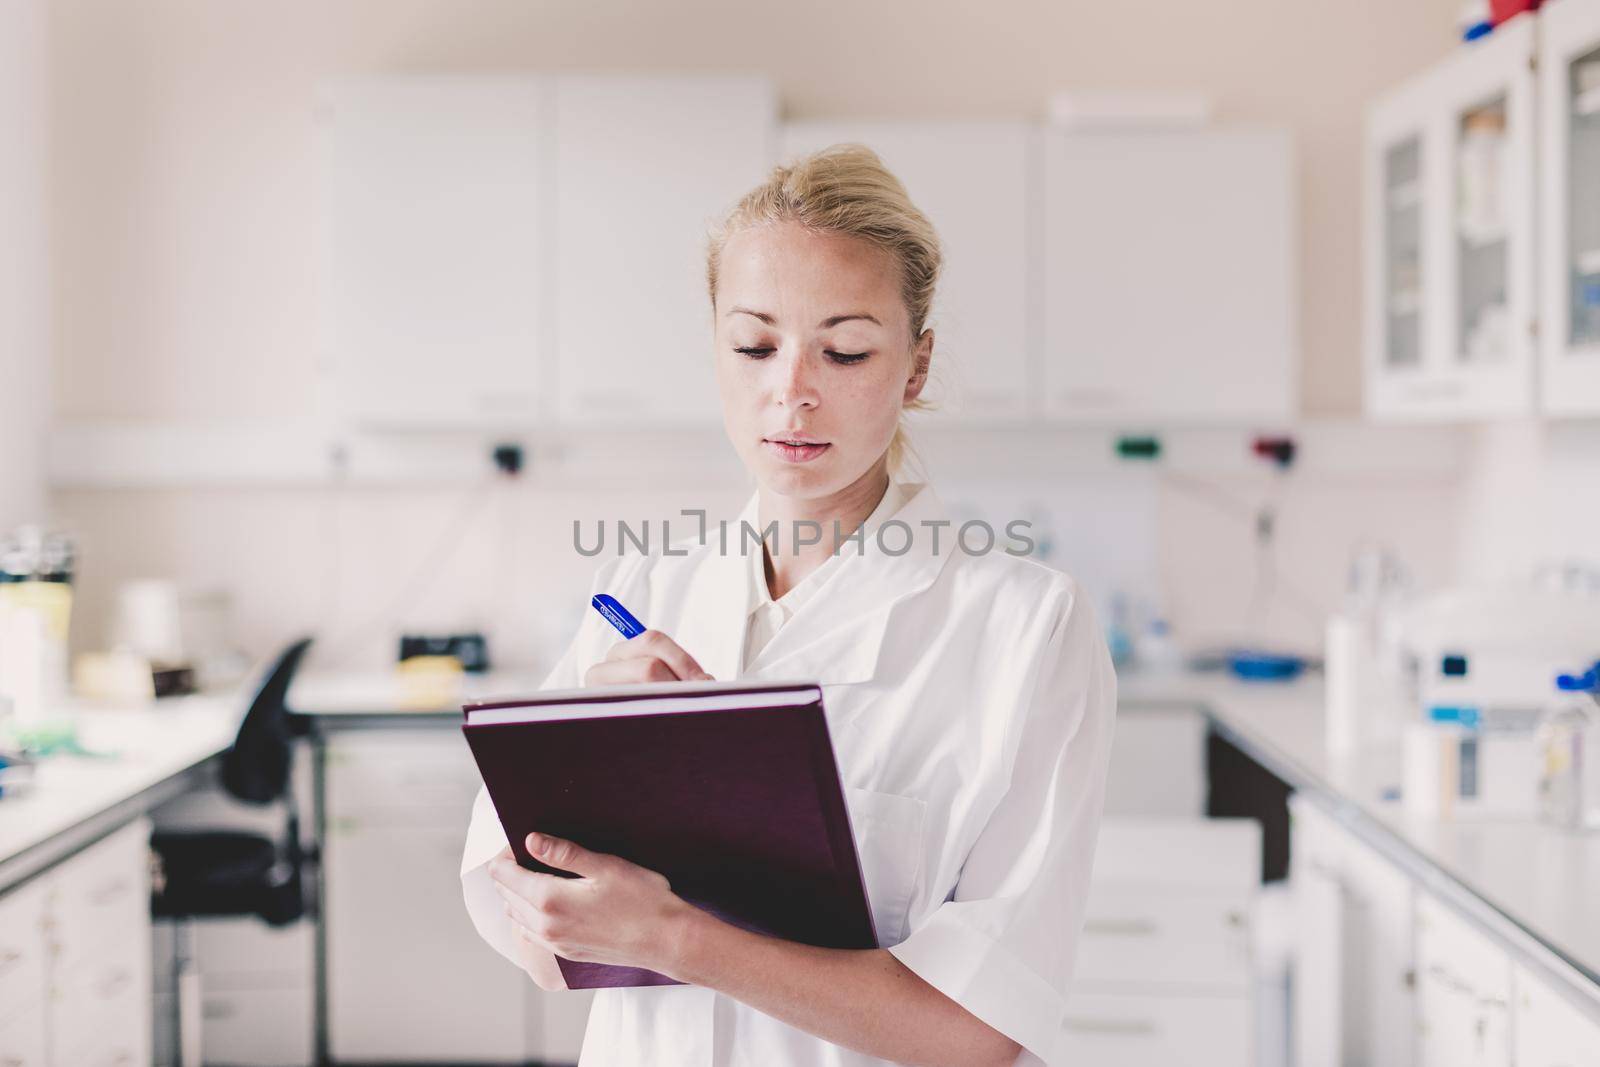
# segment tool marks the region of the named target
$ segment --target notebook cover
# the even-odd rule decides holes
[[[536,830],[571,840],[591,850],[615,854],[666,876],[677,895],[730,922],[754,931],[822,947],[871,948],[878,946],[818,686],[787,687],[805,694],[798,706],[697,710],[505,724],[464,723],[463,729],[515,856],[525,869],[569,876],[532,859],[523,845],[527,833]],[[565,960],[555,957],[569,989],[680,984],[652,970]],[[523,707],[550,703],[599,705],[664,691],[659,687],[612,687],[470,704],[463,709]],[[733,687],[684,686],[670,698],[692,706],[696,693],[773,693],[775,686]]]

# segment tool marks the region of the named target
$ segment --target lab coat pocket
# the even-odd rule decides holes
[[[880,947],[891,947],[906,939],[910,904],[922,872],[924,850],[922,841],[926,803],[919,798],[850,787],[845,790],[857,849]]]

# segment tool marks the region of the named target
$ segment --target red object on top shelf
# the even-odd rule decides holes
[[[1524,12],[1534,11],[1540,6],[1541,0],[1490,0],[1491,20],[1492,24],[1497,26],[1515,16]]]

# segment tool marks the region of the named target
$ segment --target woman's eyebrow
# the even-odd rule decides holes
[[[858,312],[829,317],[819,324],[819,328],[830,328],[847,321],[858,320],[865,320],[881,326],[880,322],[873,316],[864,312]],[[775,325],[776,321],[774,317],[766,313],[742,307],[731,307],[727,313],[728,317],[737,314],[746,314],[752,316],[769,325]]]

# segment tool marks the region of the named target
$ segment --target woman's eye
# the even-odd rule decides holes
[[[866,352],[858,353],[847,353],[832,351],[830,350],[825,353],[837,363],[844,364],[852,364],[857,363],[867,358],[870,353]]]
[[[744,347],[735,347],[734,351],[753,359],[763,359],[775,350],[771,347],[746,346]]]

